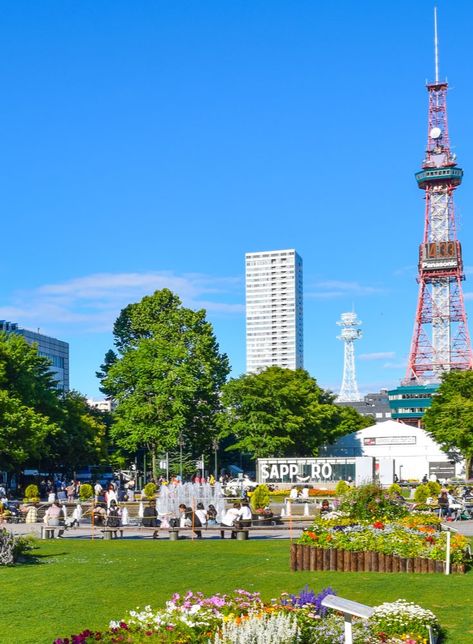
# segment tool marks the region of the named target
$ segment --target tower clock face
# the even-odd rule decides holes
[[[437,139],[441,136],[442,132],[440,128],[438,127],[433,127],[430,131],[430,133],[429,134],[431,139]]]

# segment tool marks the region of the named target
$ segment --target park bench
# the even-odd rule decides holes
[[[117,527],[104,527],[99,530],[103,533],[103,538],[106,540],[110,540],[114,538],[118,538],[116,533],[119,533],[121,539],[122,537],[123,539],[124,527],[119,526]]]
[[[296,521],[294,522],[288,522],[282,525],[242,526],[226,526],[216,525],[197,527],[145,527],[121,526],[117,528],[109,527],[98,528],[103,535],[105,540],[113,537],[112,533],[119,532],[121,538],[125,533],[133,533],[150,534],[153,538],[157,539],[161,533],[167,535],[171,541],[177,541],[180,535],[187,535],[200,531],[202,535],[215,534],[220,535],[221,532],[228,533],[236,533],[236,540],[248,540],[250,533],[290,531],[302,527],[308,527],[312,522]]]

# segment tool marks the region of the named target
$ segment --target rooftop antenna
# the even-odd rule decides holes
[[[439,62],[438,43],[438,39],[437,16],[437,6],[434,6],[434,41],[435,63],[435,83],[438,84],[439,82]]]

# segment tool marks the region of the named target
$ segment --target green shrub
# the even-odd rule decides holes
[[[406,515],[407,511],[406,507],[391,495],[388,491],[383,489],[379,483],[369,483],[349,490],[344,496],[339,508],[350,517],[354,519],[361,520],[395,519]]]
[[[350,487],[346,481],[342,480],[340,480],[337,484],[335,490],[337,496],[341,496],[345,494],[350,488]]]
[[[31,484],[26,487],[25,492],[25,496],[24,501],[28,503],[34,503],[39,502],[40,499],[38,486],[34,484]]]
[[[442,488],[441,487],[440,483],[437,482],[439,481],[430,481],[427,483],[428,489],[429,487],[430,496],[437,497],[439,496]]]
[[[92,485],[85,483],[80,486],[79,496],[82,501],[84,501],[88,500],[92,498],[94,493],[92,486]]]
[[[390,494],[395,495],[397,494],[402,495],[402,489],[400,485],[396,483],[393,483],[393,484],[389,486],[388,491]]]
[[[20,559],[29,551],[32,549],[33,540],[30,537],[16,536],[4,529],[0,529],[0,566],[5,565],[11,565],[16,563]]]
[[[263,509],[269,505],[270,501],[269,489],[266,485],[262,484],[257,486],[252,495],[250,501],[251,508],[254,512],[259,509]]]
[[[428,484],[420,484],[416,489],[414,495],[414,500],[418,503],[425,503],[428,497],[431,496],[430,490]]]
[[[145,486],[143,490],[145,496],[149,499],[153,499],[155,496],[157,491],[157,487],[155,483],[151,482],[150,482],[145,485]]]

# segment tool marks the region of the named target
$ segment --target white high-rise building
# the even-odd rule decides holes
[[[278,366],[293,369],[303,368],[303,296],[302,259],[294,249],[273,251],[246,253],[246,326],[247,372],[257,372],[270,366]]]

